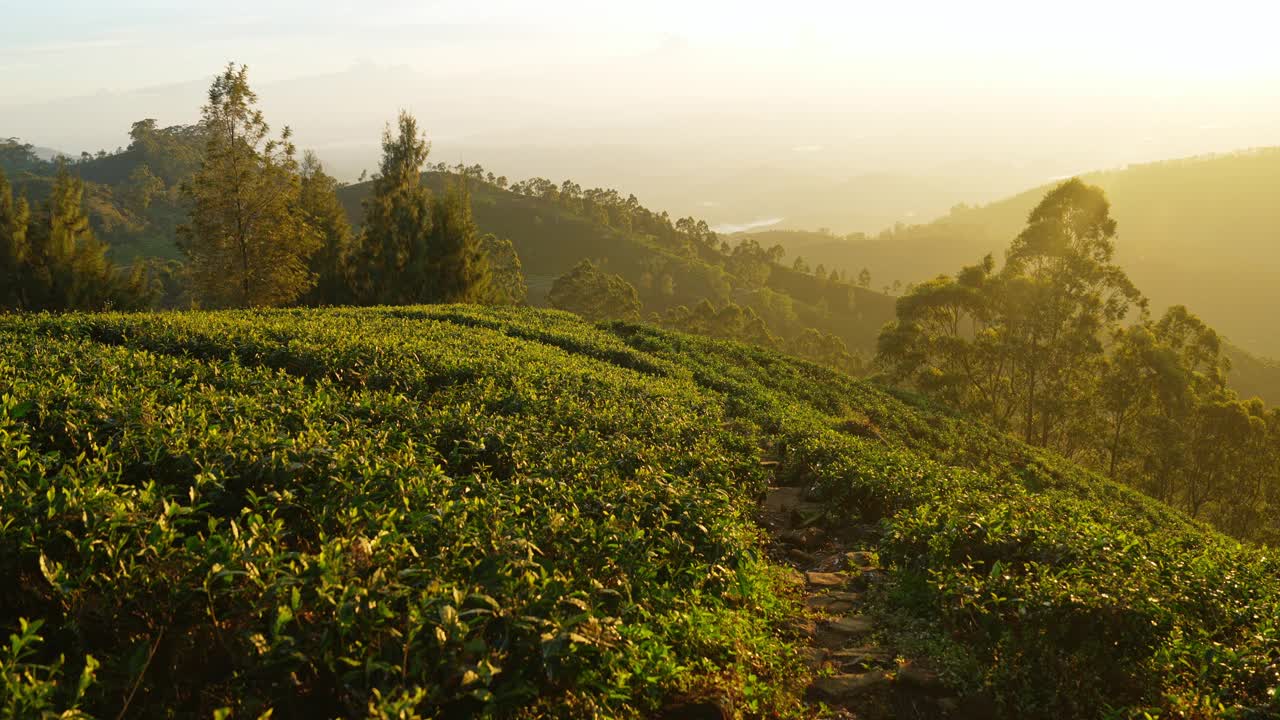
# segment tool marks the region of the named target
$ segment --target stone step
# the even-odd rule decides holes
[[[822,698],[835,702],[847,702],[859,696],[888,686],[892,678],[886,671],[876,670],[871,672],[841,674],[817,678],[810,686],[810,691]]]
[[[877,665],[884,667],[893,667],[895,663],[895,654],[890,650],[876,646],[862,646],[858,647],[846,648],[833,651],[827,654],[827,659],[847,670],[854,668]]]
[[[827,631],[841,634],[852,638],[868,634],[875,628],[875,623],[871,618],[859,615],[840,618],[824,624],[823,629]]]
[[[830,588],[834,588],[845,587],[849,582],[849,577],[845,574],[841,573],[821,572],[812,571],[804,573],[808,584],[815,587]]]
[[[854,608],[854,602],[833,597],[828,594],[818,594],[809,596],[805,598],[805,603],[808,608],[821,612],[836,614],[845,613]]]

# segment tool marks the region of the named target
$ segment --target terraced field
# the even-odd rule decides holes
[[[796,570],[816,569],[856,538],[877,576],[857,596],[869,641],[894,651],[878,672],[891,683],[919,665],[945,689],[947,712],[1015,717],[1274,717],[1280,714],[1280,559],[1239,545],[1119,486],[908,397],[763,350],[622,324],[594,326],[558,312],[443,307],[346,310],[0,317],[0,578],[0,624],[13,641],[0,654],[0,707],[6,717],[316,717],[677,717],[710,712],[751,718],[818,715],[833,678],[851,673],[829,654],[808,652],[810,614],[833,607],[793,583]],[[797,488],[816,511],[797,519],[788,550],[759,521],[758,505],[772,485]]]

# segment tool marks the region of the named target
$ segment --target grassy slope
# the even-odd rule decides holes
[[[512,193],[484,183],[472,183],[474,216],[480,229],[512,240],[530,285],[530,304],[546,306],[546,295],[555,279],[586,257],[600,262],[607,271],[621,275],[639,289],[647,310],[662,310],[677,304],[693,305],[702,299],[719,297],[736,282],[717,267],[697,260],[676,256],[638,235],[622,232],[569,213],[549,202]],[[873,354],[877,332],[893,311],[893,298],[856,288],[853,308],[849,310],[841,290],[786,268],[776,268],[767,287],[791,298],[800,323],[839,335],[850,348]],[[642,275],[656,267],[674,277],[675,295],[667,299],[644,289]],[[370,193],[370,182],[346,187],[339,195],[354,223],[361,219],[360,202]],[[426,172],[423,182],[435,192],[443,192],[445,175]],[[825,314],[815,308],[824,298],[829,309]],[[742,302],[741,292],[731,292],[728,298]]]
[[[1280,206],[1273,199],[1280,181],[1280,147],[1252,152],[1140,165],[1082,176],[1107,191],[1120,227],[1117,258],[1158,307],[1176,303],[1187,305],[1243,348],[1269,356],[1280,356],[1280,335],[1273,332],[1269,309],[1280,304],[1280,286],[1274,282],[1280,263],[1275,247],[1280,218]],[[896,280],[919,281],[975,262],[988,252],[999,255],[1025,223],[1026,216],[1051,186],[1047,185],[983,207],[957,212],[928,224],[912,227],[887,239],[853,243],[841,241],[814,243],[808,233],[784,240],[784,244],[796,244],[810,264],[822,263],[854,272],[870,267],[876,288]]]
[[[721,303],[729,301],[749,304],[748,291],[715,264],[676,255],[639,234],[622,232],[567,212],[553,203],[505,191],[486,183],[472,183],[474,215],[480,230],[511,239],[520,257],[529,287],[529,303],[544,307],[553,281],[586,257],[596,261],[609,271],[621,275],[638,288],[646,312],[661,312],[676,305],[692,306],[705,298]],[[86,210],[99,237],[108,243],[111,258],[124,266],[140,258],[183,259],[176,242],[176,228],[187,219],[181,199],[156,198],[142,216],[128,209],[118,189],[143,160],[141,153],[131,150],[75,165],[72,169],[86,181]],[[839,336],[851,349],[873,354],[877,332],[892,310],[892,299],[877,293],[855,288],[852,308],[845,290],[779,267],[766,287],[787,297],[800,327],[814,327]],[[49,193],[54,165],[43,165],[38,172],[10,172],[18,193],[38,205]],[[367,181],[341,188],[339,197],[353,222],[358,225],[362,216],[361,203],[373,186]],[[673,278],[674,295],[664,295],[656,285],[646,287],[644,276]],[[446,175],[426,172],[423,182],[435,192],[443,192]]]
[[[64,652],[73,675],[87,652],[103,662],[87,702],[96,715],[112,716],[136,681],[131,713],[152,718],[171,706],[183,717],[231,704],[250,717],[270,704],[278,717],[364,713],[369,704],[451,713],[489,709],[545,716],[644,715],[679,692],[724,694],[748,714],[790,714],[804,674],[777,628],[793,603],[761,556],[751,510],[767,481],[761,459],[778,458],[783,476],[810,484],[830,503],[829,524],[880,523],[880,556],[894,566],[893,582],[874,600],[896,642],[933,654],[955,686],[991,697],[1004,717],[1102,717],[1107,706],[1132,716],[1148,706],[1198,717],[1274,715],[1280,658],[1280,559],[1240,546],[1140,496],[1000,435],[868,384],[766,351],[624,324],[593,327],[561,312],[450,307],[0,318],[0,507],[0,572],[19,581],[0,589],[0,620],[8,630],[21,617],[44,619],[45,662]]]

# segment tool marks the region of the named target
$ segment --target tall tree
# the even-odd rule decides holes
[[[25,284],[29,309],[70,310],[99,310],[111,305],[119,288],[115,283],[114,269],[106,257],[106,246],[95,237],[83,207],[84,184],[62,162],[49,195],[34,215],[28,229],[29,251]]]
[[[182,187],[191,204],[189,222],[181,228],[183,247],[189,257],[191,276],[198,300],[213,306],[271,306],[292,302],[315,284],[315,278],[308,268],[308,260],[321,243],[317,233],[306,220],[299,206],[300,184],[290,131],[287,126],[276,140],[270,137],[270,129],[257,105],[257,97],[249,86],[246,66],[231,64],[213,82],[201,117],[207,136],[205,155],[196,173]]]
[[[27,266],[29,251],[27,234],[30,212],[25,198],[14,198],[11,186],[2,168],[0,171],[0,307],[21,308],[26,305],[24,288],[24,270]]]
[[[1052,191],[1029,217],[1028,226],[1011,245],[1005,267],[997,273],[990,257],[952,277],[944,276],[911,289],[897,304],[897,319],[881,333],[878,359],[890,374],[964,411],[982,415],[998,427],[1019,433],[1030,443],[1053,447],[1238,536],[1264,539],[1280,537],[1280,511],[1280,414],[1255,401],[1242,402],[1225,386],[1229,364],[1219,335],[1183,306],[1170,307],[1158,321],[1148,319],[1144,300],[1112,259],[1116,229],[1103,194],[1074,180]]]
[[[401,304],[425,301],[429,275],[428,260],[432,218],[432,193],[421,185],[421,168],[429,154],[430,144],[418,129],[416,120],[410,113],[401,111],[395,135],[389,125],[384,131],[382,141],[383,154],[378,174],[374,179],[372,193],[364,202],[364,222],[356,264],[356,288],[360,300],[367,303]]]
[[[1116,222],[1110,217],[1110,205],[1101,189],[1073,179],[1051,190],[1029,216],[1028,223],[1010,247],[1002,273],[1007,289],[1005,326],[1018,362],[1015,382],[1020,399],[1025,441],[1067,450],[1073,439],[1069,432],[1074,419],[1071,399],[1083,396],[1076,387],[1097,379],[1103,354],[1101,341],[1136,306],[1145,312],[1146,303],[1122,269],[1113,263]]]
[[[323,166],[313,151],[304,152],[300,173],[301,182],[299,203],[302,215],[321,239],[321,246],[310,259],[310,270],[317,279],[316,285],[302,298],[304,303],[329,305],[350,303],[352,299],[349,267],[353,248],[352,231],[346,212],[337,196],[338,184],[334,178],[325,173]]]
[[[488,264],[472,214],[471,198],[466,178],[459,177],[449,181],[443,198],[437,198],[432,207],[432,225],[429,248],[430,260],[429,264],[430,280],[426,286],[426,299],[430,302],[486,302],[489,298],[491,278]]]
[[[919,285],[897,301],[897,320],[885,328],[879,339],[879,358],[894,379],[909,382],[952,405],[981,416],[996,428],[1007,429],[1017,410],[1012,381],[1012,373],[1017,361],[1008,340],[1003,313],[1004,280],[994,273],[994,259],[988,254],[981,263],[963,268],[955,277],[943,276]]]

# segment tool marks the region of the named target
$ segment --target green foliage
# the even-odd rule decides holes
[[[94,235],[83,207],[84,185],[80,179],[72,175],[64,165],[60,169],[49,195],[33,215],[27,231],[28,248],[19,275],[19,308],[33,310],[104,309],[118,299],[120,288],[117,284],[113,266],[106,258],[106,248]]]
[[[18,622],[17,632],[9,635],[7,647],[0,651],[0,716],[6,720],[40,719],[45,720],[86,720],[90,717],[80,709],[79,705],[93,680],[98,664],[91,656],[86,656],[76,685],[68,687],[64,684],[65,658],[58,657],[56,663],[45,665],[34,662],[43,639],[38,633],[43,623],[39,621],[31,622],[22,617]]]
[[[0,618],[44,622],[43,666],[74,677],[88,654],[102,662],[80,705],[94,716],[114,716],[132,694],[131,717],[209,716],[222,707],[246,717],[494,715],[635,717],[652,715],[664,699],[693,687],[732,699],[747,716],[788,715],[804,678],[797,653],[770,630],[794,611],[761,558],[751,508],[767,481],[763,456],[780,460],[779,475],[813,484],[828,506],[827,524],[878,523],[878,555],[891,569],[889,586],[869,597],[889,632],[906,627],[956,685],[990,695],[1001,718],[1267,717],[1280,711],[1274,691],[1280,666],[1280,561],[1272,554],[1235,543],[1153,500],[959,415],[766,349],[620,323],[591,327],[565,313],[432,305],[416,308],[0,317],[0,451],[0,573],[20,580],[0,594]]]
[[[154,119],[147,119],[133,123],[130,130],[131,142],[125,153],[135,156],[137,165],[130,173],[130,177],[142,166],[168,188],[175,188],[198,170],[209,138],[207,127],[203,124],[160,128]],[[112,178],[103,177],[102,181],[115,184]]]
[[[256,106],[257,96],[248,86],[247,67],[231,64],[213,81],[201,120],[208,141],[198,170],[181,188],[191,204],[189,222],[181,228],[183,248],[189,259],[189,272],[197,300],[212,307],[272,306],[290,303],[314,286],[316,279],[307,266],[308,259],[321,245],[321,239],[299,206],[300,180],[287,126],[277,140],[269,138],[269,126]]]
[[[299,204],[302,214],[321,239],[321,247],[310,257],[310,271],[316,278],[316,285],[303,296],[302,303],[312,305],[326,305],[347,304],[353,300],[351,289],[350,266],[353,247],[353,233],[345,212],[337,196],[338,183],[334,178],[326,174],[322,164],[312,151],[305,151],[300,170],[300,189]]]
[[[779,596],[776,574],[761,560],[751,506],[766,482],[754,429],[733,424],[718,399],[703,394],[686,373],[566,314],[453,306],[421,308],[0,317],[0,431],[0,574],[21,579],[0,592],[0,617],[43,620],[49,657],[65,654],[68,675],[90,654],[102,663],[82,706],[94,716],[201,717],[229,707],[234,717],[441,716],[641,717],[651,715],[665,699],[715,677],[712,687],[757,717],[794,715],[800,661],[774,630],[791,606]]]
[[[25,198],[14,198],[12,188],[2,168],[0,168],[0,307],[20,307],[24,305],[23,288],[25,283],[24,268],[27,264],[30,251],[27,236],[30,211]]]
[[[1273,200],[1273,190],[1280,182],[1280,147],[1141,164],[1085,175],[1081,179],[1104,190],[1112,203],[1112,213],[1124,232],[1117,262],[1151,300],[1154,312],[1176,304],[1186,304],[1237,346],[1265,357],[1280,357],[1280,335],[1271,331],[1271,319],[1266,309],[1280,305],[1280,286],[1275,283],[1274,229],[1280,224],[1280,208]],[[877,277],[919,282],[1005,248],[1026,224],[1028,214],[1057,183],[1052,183],[980,207],[958,206],[947,215],[926,224],[892,228],[873,238],[825,241],[779,238],[789,249],[832,267],[868,267]]]
[[[1053,190],[1029,216],[1028,225],[1010,247],[1005,266],[997,273],[991,256],[951,277],[943,276],[915,288],[898,302],[898,321],[887,326],[880,341],[880,358],[894,379],[908,383],[955,408],[982,417],[995,427],[1018,432],[1027,442],[1060,451],[1245,539],[1272,540],[1280,531],[1280,475],[1274,468],[1280,461],[1280,416],[1256,403],[1242,403],[1225,386],[1229,365],[1217,334],[1183,306],[1173,306],[1155,323],[1145,316],[1145,301],[1113,260],[1116,226],[1102,191],[1072,180]]]
[[[107,259],[107,246],[96,238],[84,207],[85,184],[62,163],[35,215],[30,214],[26,198],[14,199],[11,187],[0,170],[0,308],[23,310],[58,310],[139,309],[153,307],[161,295],[157,290],[157,263],[136,264],[127,275]]]
[[[913,396],[895,396],[841,374],[736,345],[626,326],[613,327],[632,347],[690,371],[698,383],[721,396],[732,414],[765,427],[772,454],[781,461],[781,475],[813,483],[829,508],[825,521],[839,532],[846,524],[877,523],[880,559],[892,567],[888,586],[872,596],[887,624],[911,634],[898,642],[938,652],[934,659],[951,683],[991,697],[1000,718],[1264,718],[1280,713],[1276,690],[1280,669],[1280,558],[1271,552],[1239,544],[1130,489],[1108,481],[1063,459]]]
[[[579,264],[556,280],[550,291],[548,298],[554,307],[570,311],[592,320],[612,319],[635,320],[639,318],[641,306],[635,288],[618,275],[602,272],[591,260],[582,260]]]
[[[29,173],[49,175],[53,173],[56,169],[53,163],[47,162],[38,157],[34,151],[34,146],[28,143],[21,143],[15,138],[0,138],[0,171],[16,177]]]
[[[421,168],[429,153],[429,144],[418,128],[416,119],[407,112],[400,112],[396,136],[387,126],[382,139],[383,154],[379,174],[372,182],[372,192],[363,202],[363,226],[355,268],[357,297],[366,303],[401,304],[424,301],[431,291],[430,248],[433,214],[432,194],[420,183]]]
[[[421,169],[429,153],[429,143],[419,130],[415,117],[401,111],[395,136],[389,126],[384,133],[382,165],[371,195],[363,201],[364,224],[354,270],[357,295],[364,303],[400,304],[430,302],[498,302],[515,288],[509,284],[501,291],[490,288],[492,280],[482,240],[473,219],[471,194],[465,178],[447,183],[441,196],[435,196],[421,183]]]
[[[767,324],[753,308],[730,303],[718,308],[706,300],[690,308],[679,306],[654,319],[656,324],[684,332],[718,338],[728,339],[781,350],[796,357],[802,358],[855,375],[860,374],[863,369],[861,360],[853,354],[837,336],[823,333],[813,328],[808,328],[792,341],[784,342],[770,332]]]
[[[644,314],[663,314],[679,306],[690,308],[705,300],[717,307],[732,304],[756,307],[775,336],[792,339],[811,327],[840,339],[849,347],[863,352],[872,349],[878,329],[892,315],[892,301],[882,295],[855,288],[844,281],[819,281],[811,275],[796,273],[781,264],[781,248],[746,245],[738,250],[723,244],[704,222],[687,217],[676,220],[642,206],[636,198],[611,189],[585,189],[570,180],[558,185],[540,177],[501,187],[497,178],[479,166],[435,164],[422,178],[423,184],[440,193],[453,176],[468,177],[478,230],[510,239],[521,260],[532,305],[546,305],[552,283],[584,259],[592,259],[635,286]],[[345,188],[341,195],[349,211],[358,219],[360,202],[372,188],[366,183]],[[784,300],[764,294],[751,295],[762,290],[789,297],[789,307]]]
[[[493,291],[490,287],[492,281],[487,257],[472,216],[471,195],[465,178],[447,184],[444,196],[433,203],[431,229],[429,240],[429,267],[430,281],[426,287],[426,302],[482,302],[490,299]]]
[[[706,299],[691,308],[680,305],[657,318],[658,324],[684,332],[751,343],[765,347],[774,347],[778,339],[770,333],[767,325],[752,308],[730,303],[718,308]]]
[[[486,259],[490,275],[486,304],[511,305],[521,305],[525,303],[528,293],[528,288],[520,259],[511,241],[489,233],[480,238],[481,249]]]

